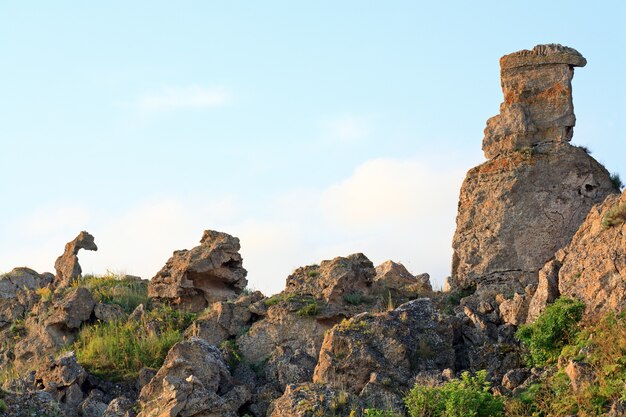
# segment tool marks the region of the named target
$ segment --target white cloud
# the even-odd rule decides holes
[[[84,228],[93,234],[100,249],[96,252],[81,251],[79,255],[84,272],[104,273],[108,269],[130,273],[150,278],[158,271],[175,250],[196,246],[204,229],[220,230],[239,237],[250,284],[268,294],[280,291],[288,274],[296,267],[362,251],[376,264],[391,259],[402,262],[413,273],[430,272],[435,285],[440,285],[448,272],[459,188],[464,173],[457,169],[447,169],[447,159],[424,161],[415,159],[380,159],[368,161],[356,168],[351,176],[324,189],[295,190],[283,194],[264,207],[257,207],[251,201],[242,202],[228,195],[204,201],[170,198],[144,202],[115,215],[74,208],[60,208],[47,218],[38,211],[27,217],[31,232],[0,249],[0,270],[6,270],[18,265],[29,265],[40,271],[51,270],[55,259],[63,250],[63,245]],[[65,213],[74,219],[62,227],[55,226],[65,218]],[[17,235],[17,229],[10,232]]]
[[[365,139],[370,135],[370,128],[368,124],[364,119],[352,116],[344,116],[329,122],[327,127],[328,129],[328,135],[331,140],[338,140],[344,142],[354,142]]]
[[[183,109],[214,108],[223,106],[227,104],[231,101],[231,93],[222,87],[211,88],[196,86],[189,86],[187,87],[167,87],[158,92],[146,94],[139,98],[136,103],[139,110],[143,112],[154,112]]]

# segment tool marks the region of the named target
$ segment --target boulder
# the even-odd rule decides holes
[[[51,359],[35,372],[35,383],[37,387],[52,395],[53,398],[63,405],[72,408],[77,407],[83,400],[83,392],[81,388],[82,384],[86,381],[88,375],[84,368],[78,364],[74,350],[61,355],[55,360]]]
[[[224,233],[206,230],[198,246],[190,250],[176,250],[166,264],[149,283],[148,294],[154,301],[167,303],[175,307],[195,312],[201,311],[213,302],[227,300],[235,297],[243,291],[247,284],[246,276],[247,272],[242,266],[242,258],[239,252],[240,248],[239,239]]]
[[[562,265],[558,272],[558,290],[561,295],[578,299],[585,303],[588,315],[597,315],[611,311],[618,312],[626,309],[626,192],[621,195],[614,195],[609,197],[601,204],[592,209],[583,224],[574,236],[570,245],[560,254]]]
[[[528,311],[530,300],[529,296],[526,294],[521,295],[517,293],[515,293],[513,298],[503,301],[499,306],[500,317],[502,322],[513,325],[518,326],[521,324],[525,323]]]
[[[242,334],[249,329],[253,319],[253,314],[250,310],[250,306],[264,298],[262,294],[258,291],[250,295],[243,295],[233,302],[219,301],[214,303],[207,309],[208,311],[192,323],[185,333],[186,337],[199,337],[214,345],[219,345],[222,341]]]
[[[103,417],[126,417],[128,412],[132,410],[134,405],[132,401],[125,397],[117,397],[110,402],[106,408],[104,412]]]
[[[557,45],[540,45],[529,51],[520,51],[501,58],[501,78],[504,97],[500,114],[487,122],[483,147],[488,161],[470,170],[461,188],[457,219],[457,227],[453,241],[452,286],[458,288],[500,286],[501,290],[522,292],[528,284],[536,285],[538,272],[557,251],[567,245],[593,205],[601,202],[616,190],[606,169],[580,148],[570,145],[575,119],[572,102],[571,83],[574,66],[582,66],[587,61],[573,49]]]
[[[30,268],[20,267],[13,270],[0,276],[0,329],[19,319],[23,319],[28,311],[32,308],[35,300],[30,296],[32,292],[45,287],[51,283],[53,278],[52,274],[48,273],[40,274]]]
[[[561,263],[555,259],[548,262],[539,272],[538,284],[535,292],[530,302],[528,309],[527,322],[532,322],[544,311],[546,307],[557,299],[560,294],[558,286],[559,285],[558,274],[561,267]]]
[[[313,383],[325,383],[344,388],[350,392],[357,394],[368,384],[373,373],[377,373],[377,378],[397,390],[411,388],[407,385],[418,372],[426,370],[441,370],[454,366],[453,336],[452,329],[434,307],[430,299],[423,298],[411,301],[392,311],[378,314],[362,313],[335,326],[326,334],[314,373]]]
[[[104,322],[110,322],[126,320],[127,319],[127,315],[124,311],[119,305],[102,303],[98,302],[100,303],[95,304],[94,310],[94,314],[97,319]]]
[[[219,349],[198,338],[192,338],[178,343],[172,347],[167,356],[163,365],[152,380],[142,388],[139,398],[141,410],[138,417],[182,416],[223,417],[237,417],[239,408],[250,399],[250,393],[246,387],[241,385],[233,385],[233,381]]]
[[[346,302],[345,297],[355,294],[364,295],[370,293],[376,272],[373,264],[364,254],[358,253],[343,257],[338,257],[331,260],[322,261],[319,266],[314,265],[298,268],[287,278],[285,292],[304,295],[309,295],[317,299],[323,300],[328,303],[341,304]]]
[[[81,276],[82,271],[77,255],[80,249],[95,251],[98,249],[94,241],[94,237],[86,231],[82,231],[75,239],[65,245],[65,249],[63,254],[56,259],[55,266],[56,273],[55,280],[55,285],[60,288],[70,286],[72,281]]]
[[[401,264],[389,260],[376,267],[376,275],[374,279],[374,288],[380,292],[389,291],[394,299],[409,299],[427,295],[433,292],[431,287],[429,274],[422,274],[414,276]]]
[[[339,415],[344,416],[350,415],[351,411],[359,412],[363,408],[359,399],[353,394],[347,391],[335,388],[328,385],[324,385],[309,383],[297,385],[289,385],[282,396],[271,405],[267,415],[270,417],[306,417],[329,416]]]

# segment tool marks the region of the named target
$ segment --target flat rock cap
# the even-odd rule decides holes
[[[532,50],[523,50],[503,56],[500,60],[500,65],[502,70],[526,66],[530,66],[548,64],[566,64],[578,67],[584,67],[588,61],[576,50],[572,48],[558,44],[536,45]]]

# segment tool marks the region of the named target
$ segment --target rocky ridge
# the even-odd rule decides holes
[[[535,320],[559,295],[577,298],[586,304],[588,317],[624,309],[626,254],[626,194],[620,195],[607,170],[581,148],[570,145],[575,123],[571,86],[574,67],[583,67],[587,61],[573,48],[549,44],[507,55],[500,60],[504,99],[498,115],[488,120],[482,147],[489,161],[469,171],[461,190],[449,292],[433,291],[428,274],[413,275],[401,264],[389,261],[376,266],[361,252],[301,267],[287,277],[284,291],[270,297],[246,289],[247,281],[238,238],[208,229],[196,248],[176,251],[145,288],[131,307],[117,299],[123,286],[136,289],[137,277],[119,277],[102,284],[84,280],[77,256],[79,249],[98,250],[92,235],[81,231],[55,263],[56,275],[19,267],[0,277],[0,369],[13,375],[2,380],[8,417],[31,410],[50,416],[127,417],[224,417],[369,416],[368,409],[386,410],[400,416],[407,415],[403,397],[412,386],[440,385],[466,371],[486,370],[494,393],[510,396],[538,381],[544,370],[526,368],[515,332],[519,325]],[[172,339],[153,368],[146,366],[118,379],[107,377],[80,358],[87,342],[80,337],[83,332],[108,326],[132,330],[126,337],[140,341]],[[572,360],[561,367],[579,391],[589,381],[588,365]]]

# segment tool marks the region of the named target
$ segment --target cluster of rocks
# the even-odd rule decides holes
[[[626,308],[626,194],[619,195],[606,169],[581,148],[570,145],[575,124],[571,88],[574,67],[583,67],[587,62],[576,50],[558,45],[543,45],[504,56],[500,62],[504,99],[498,115],[488,120],[482,147],[489,161],[469,171],[460,192],[449,293],[434,292],[428,274],[413,275],[402,265],[389,260],[377,267],[361,252],[299,268],[287,277],[285,291],[268,298],[259,292],[245,291],[247,281],[238,239],[225,233],[206,230],[196,248],[176,251],[147,286],[151,304],[198,314],[180,341],[170,349],[160,369],[143,369],[136,381],[108,382],[90,374],[77,362],[74,352],[60,353],[74,342],[80,328],[101,321],[139,320],[150,307],[141,305],[129,316],[118,307],[96,301],[88,288],[72,285],[82,274],[77,255],[80,249],[97,250],[93,236],[81,231],[55,263],[56,275],[18,268],[0,278],[0,367],[13,366],[22,377],[6,383],[4,388],[17,393],[7,402],[13,410],[41,407],[68,416],[111,417],[211,416],[297,417],[326,415],[359,416],[368,406],[404,414],[403,394],[415,384],[441,384],[465,370],[487,370],[495,392],[504,395],[519,392],[541,378],[541,370],[525,368],[514,335],[518,326],[533,320],[553,301],[563,295],[583,300],[590,315]],[[585,377],[584,364],[565,364],[573,382]]]

